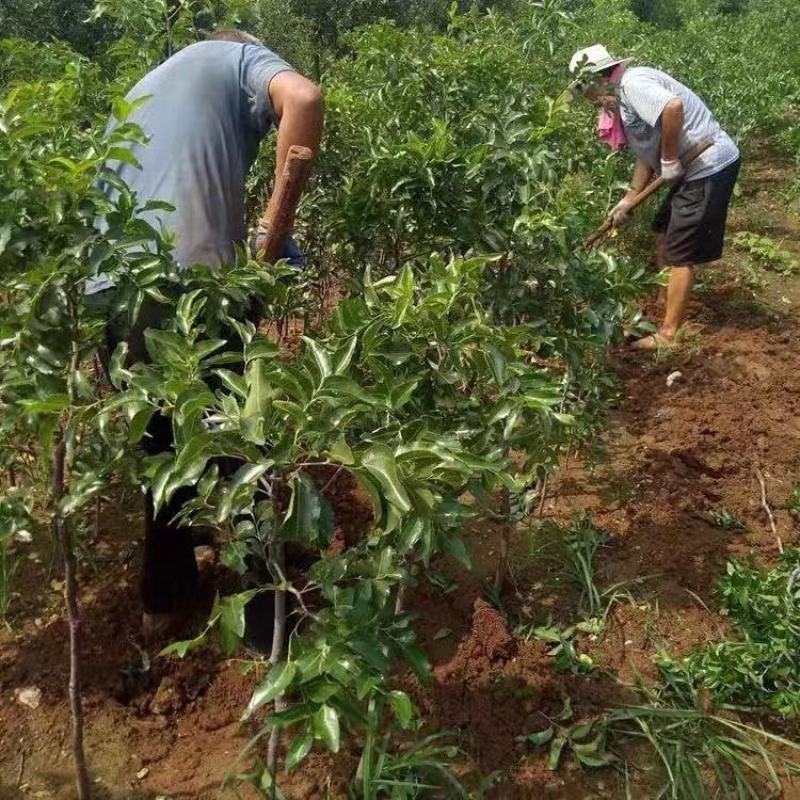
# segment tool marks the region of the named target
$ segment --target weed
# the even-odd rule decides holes
[[[718,702],[767,708],[785,717],[800,715],[800,672],[797,655],[800,650],[800,549],[791,549],[782,554],[777,564],[769,569],[760,569],[750,564],[730,562],[718,590],[724,607],[740,638],[707,645],[691,653],[684,661],[682,666],[697,685],[711,692]]]
[[[555,771],[559,766],[565,753],[571,752],[579,767],[604,767],[616,762],[616,756],[607,749],[607,727],[603,719],[572,722],[574,714],[568,697],[558,716],[550,720],[551,725],[540,731],[518,737],[518,741],[538,747],[549,745],[548,767]]]
[[[644,702],[640,705],[626,705],[614,709],[603,719],[606,741],[642,740],[649,745],[664,771],[664,782],[653,795],[655,800],[704,800],[710,797],[721,797],[731,800],[755,800],[766,797],[768,785],[780,792],[781,786],[779,772],[800,773],[800,763],[783,754],[785,750],[800,751],[800,745],[742,721],[729,710],[719,713],[705,709],[707,703],[702,693],[695,688],[686,673],[679,669],[663,669],[664,682],[654,690],[641,689]]]
[[[595,669],[594,660],[587,654],[578,652],[575,642],[575,638],[579,632],[589,633],[597,636],[603,630],[603,621],[598,619],[591,620],[562,628],[549,621],[546,625],[540,626],[532,625],[518,629],[517,633],[526,639],[536,638],[552,645],[548,653],[554,660],[554,665],[558,671],[575,674],[586,674]]]
[[[738,267],[736,278],[736,284],[745,288],[755,293],[761,293],[766,287],[766,280],[762,271],[756,264],[748,260],[744,260]]]
[[[29,543],[33,538],[28,528],[33,525],[31,501],[20,490],[11,488],[0,499],[0,621],[5,623],[13,595],[13,578],[21,563],[21,558],[17,551],[17,545]]]
[[[394,800],[410,800],[414,798],[427,797],[437,790],[446,792],[446,796],[453,799],[465,796],[464,788],[447,767],[460,753],[459,747],[446,743],[447,734],[443,733],[428,736],[408,747],[395,752],[390,748],[391,732],[386,732],[376,745],[373,753],[368,757],[365,749],[356,778],[361,792],[358,796],[368,800],[375,800],[382,797],[390,797]]]
[[[431,572],[428,576],[429,581],[441,594],[449,594],[458,589],[458,584],[447,576],[440,572]]]
[[[711,512],[710,516],[715,526],[725,530],[746,530],[746,523],[740,517],[726,509],[722,508]]]
[[[785,275],[796,273],[800,268],[800,261],[771,238],[746,231],[736,233],[732,240],[735,247],[748,253],[762,266]]]
[[[19,564],[18,560],[14,555],[11,546],[11,537],[0,537],[0,621],[5,622],[11,602],[12,589],[11,589],[13,576]]]
[[[784,508],[794,514],[800,514],[800,482],[798,482],[794,485],[792,493],[786,503]]]
[[[580,615],[585,618],[597,617],[604,613],[604,596],[598,587],[596,581],[594,559],[598,551],[608,540],[608,535],[598,530],[588,516],[583,516],[570,528],[564,540],[566,560],[573,580],[580,589],[581,593],[578,606]]]
[[[386,698],[380,696],[369,703],[366,732],[362,754],[351,789],[351,796],[358,796],[366,800],[388,797],[398,800],[407,800],[428,795],[429,791],[444,790],[448,798],[464,797],[464,789],[449,769],[449,765],[461,752],[458,747],[446,741],[453,736],[444,732],[423,737],[408,746],[395,746],[392,739],[405,728],[413,736],[420,733],[421,723],[417,721],[412,722],[413,706],[403,692],[392,692],[388,698],[388,704],[392,705],[399,720],[382,730]]]

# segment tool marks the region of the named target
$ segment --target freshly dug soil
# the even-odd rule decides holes
[[[519,737],[548,727],[570,698],[574,719],[589,719],[633,697],[623,684],[656,678],[653,656],[663,649],[678,656],[725,633],[727,620],[716,613],[714,590],[729,558],[750,556],[767,564],[782,546],[800,544],[799,522],[782,508],[800,474],[800,327],[797,322],[800,279],[771,277],[762,301],[736,283],[742,256],[733,251],[723,264],[708,268],[681,349],[659,357],[620,352],[613,357],[621,396],[595,449],[568,460],[552,483],[544,514],[563,524],[585,511],[611,538],[597,556],[597,584],[627,589],[634,601],[615,605],[602,635],[579,634],[576,645],[598,668],[584,676],[557,671],[548,644],[528,634],[533,624],[574,622],[578,597],[570,578],[537,553],[543,542],[526,527],[515,531],[512,541],[512,577],[498,609],[487,598],[500,548],[500,529],[485,521],[465,533],[475,566],[470,572],[446,558],[435,563],[408,598],[421,643],[433,664],[433,686],[423,690],[408,672],[397,676],[398,685],[410,691],[430,731],[450,731],[465,755],[456,767],[467,785],[498,798],[625,798],[622,780],[612,769],[581,772],[567,755],[556,773],[547,769],[545,753],[521,742]],[[103,507],[99,537],[84,552],[82,581],[87,747],[100,798],[234,798],[222,784],[254,730],[238,720],[259,675],[209,647],[178,662],[156,655],[165,642],[145,643],[139,638],[138,563],[141,522],[136,497],[118,497]],[[0,797],[73,798],[68,750],[67,637],[57,582],[51,588],[47,553],[26,562],[19,576],[11,631],[0,631]],[[732,229],[752,229],[752,220],[761,214],[795,247],[800,221],[774,199],[784,173],[756,164],[745,173],[745,198],[733,216]],[[347,749],[336,757],[317,753],[282,785],[290,798],[344,797],[359,754]],[[327,486],[336,518],[335,550],[353,544],[369,524],[371,510],[344,475]],[[230,577],[215,563],[208,571],[202,619],[217,587],[229,585]],[[724,509],[742,518],[748,529],[728,532],[714,525],[710,512]],[[774,536],[762,505],[756,467],[762,472],[778,532]],[[31,709],[15,699],[15,688],[40,688],[40,706]],[[645,777],[634,776],[634,798],[653,796]],[[320,486],[334,478],[320,468]],[[789,785],[784,796],[798,798],[800,793]],[[669,387],[667,376],[681,372]]]

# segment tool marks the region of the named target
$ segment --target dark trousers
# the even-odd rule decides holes
[[[199,575],[194,552],[194,543],[191,528],[176,525],[173,521],[185,503],[194,496],[194,487],[183,487],[175,492],[155,515],[152,493],[148,488],[145,499],[145,535],[141,587],[143,610],[147,613],[174,613],[191,606],[197,594]],[[141,445],[150,456],[171,451],[174,445],[171,422],[169,418],[157,414],[152,417]]]
[[[194,543],[191,528],[174,524],[174,519],[184,504],[194,493],[194,487],[185,487],[178,490],[155,515],[152,493],[148,488],[145,499],[145,536],[141,588],[143,608],[146,613],[176,613],[190,606],[197,595],[199,575],[194,552]],[[148,328],[158,327],[162,321],[161,306],[145,301],[135,326],[127,325],[126,314],[112,316],[113,289],[86,298],[87,304],[95,309],[95,313],[111,315],[106,328],[107,351],[104,359],[106,367],[111,354],[121,341],[128,343],[130,364],[148,361],[143,332]],[[157,412],[151,419],[141,443],[148,456],[172,451],[174,444],[171,419]]]

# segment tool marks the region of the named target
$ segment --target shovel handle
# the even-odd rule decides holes
[[[628,210],[629,214],[639,206],[653,194],[666,184],[665,180],[660,176],[648,184],[645,188],[634,197]],[[610,216],[605,221],[601,227],[585,240],[582,246],[582,250],[590,250],[615,226]],[[709,148],[714,143],[707,139],[702,141],[689,150],[682,160],[685,168]]]
[[[274,205],[274,212],[268,220],[265,213],[259,224],[255,247],[257,258],[271,264],[278,260],[282,253],[293,226],[297,206],[310,173],[314,156],[309,148],[293,144],[288,151],[282,176],[275,190],[277,196]]]

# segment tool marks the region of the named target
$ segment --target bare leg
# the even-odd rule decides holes
[[[670,277],[666,293],[666,310],[664,319],[658,333],[638,340],[631,345],[632,349],[650,351],[669,346],[672,342],[685,317],[692,290],[694,278],[694,271],[692,266],[671,266]]]
[[[666,233],[660,233],[656,235],[656,268],[659,273],[664,268],[665,264]],[[667,289],[663,286],[658,289],[657,301],[660,305],[666,303],[667,297]]]
[[[685,317],[694,281],[694,271],[692,266],[672,266],[667,292],[667,301],[665,317],[659,332],[660,336],[667,341],[672,340],[676,334]]]

